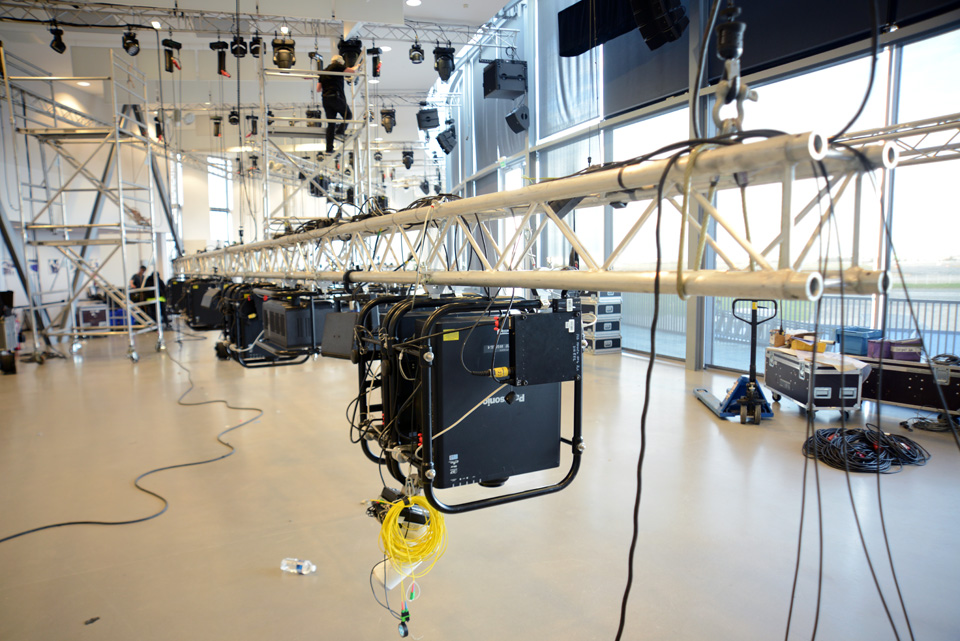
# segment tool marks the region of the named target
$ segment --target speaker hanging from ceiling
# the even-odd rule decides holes
[[[505,119],[511,130],[515,133],[521,133],[529,128],[529,111],[527,105],[521,105],[507,115]]]
[[[580,55],[599,45],[614,39],[638,27],[645,42],[650,50],[654,50],[681,37],[690,22],[679,0],[581,0],[558,13],[558,48],[560,57],[572,57]]]

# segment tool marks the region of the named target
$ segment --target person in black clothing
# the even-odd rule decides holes
[[[344,88],[344,76],[332,75],[328,76],[320,76],[319,83],[321,90],[323,108],[327,119],[334,120],[339,115],[346,120],[352,119],[352,112],[347,104]],[[326,136],[326,154],[334,153],[334,140],[335,134],[343,134],[346,129],[346,123],[337,124],[332,122],[327,125]],[[343,57],[336,54],[331,60],[331,64],[326,67],[323,71],[353,73],[355,68],[346,67]]]
[[[137,289],[141,288],[144,281],[145,276],[146,272],[146,267],[143,265],[141,265],[138,272],[131,277],[129,287],[131,289]]]

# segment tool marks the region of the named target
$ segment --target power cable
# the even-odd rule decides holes
[[[645,391],[640,423],[641,446],[637,464],[637,487],[633,511],[633,529],[628,555],[627,580],[621,604],[620,617],[616,640],[620,641],[623,635],[626,619],[626,611],[633,580],[633,570],[635,555],[639,534],[639,511],[642,493],[642,474],[647,444],[646,431],[651,392],[652,374],[656,356],[656,338],[659,315],[662,256],[661,238],[662,204],[664,187],[669,172],[684,152],[682,151],[670,158],[658,183],[657,198],[657,215],[655,231],[656,259],[656,269],[654,281],[654,305],[650,331],[651,347],[645,379]]]
[[[258,412],[255,416],[217,433],[216,440],[230,450],[226,453],[220,456],[187,463],[175,464],[152,469],[139,475],[134,481],[136,489],[158,499],[163,503],[163,507],[151,515],[139,518],[117,521],[84,520],[61,522],[33,528],[0,538],[0,543],[44,530],[77,525],[97,525],[110,526],[134,524],[152,520],[167,511],[169,503],[165,497],[140,485],[141,480],[151,475],[164,471],[202,465],[218,461],[233,455],[237,449],[222,437],[261,418],[264,413],[261,408],[236,406],[223,399],[217,399],[195,402],[187,402],[183,400],[195,387],[190,369],[164,351],[164,355],[187,373],[189,388],[181,394],[177,401],[179,405],[186,407],[222,403],[230,410]]]
[[[847,124],[836,134],[830,137],[829,141],[832,142],[838,138],[842,137],[853,125],[858,120],[865,108],[869,99],[874,84],[877,64],[877,59],[879,55],[879,31],[880,27],[878,13],[877,0],[869,0],[869,4],[872,21],[871,39],[872,45],[872,52],[870,74],[867,89],[860,105],[857,111]]]

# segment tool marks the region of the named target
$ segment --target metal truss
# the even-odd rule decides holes
[[[841,140],[844,144],[859,145],[890,141],[898,147],[900,154],[899,166],[911,166],[960,158],[960,113],[847,134]]]
[[[15,0],[3,0],[0,4],[0,19],[49,22],[55,19],[61,25],[79,25],[92,28],[115,28],[131,25],[149,28],[152,20],[160,20],[164,31],[185,32],[211,36],[236,32],[238,23],[241,35],[270,34],[285,26],[293,37],[313,37],[336,38],[344,36],[344,22],[340,20],[321,20],[259,14],[204,11],[182,8],[141,7],[104,3],[84,3],[80,5],[66,2]],[[457,45],[474,44],[483,39],[497,37],[502,46],[515,46],[518,34],[516,30],[500,29],[485,25],[445,24],[411,21],[401,25],[363,22],[350,34],[366,40],[407,40],[412,43],[416,37],[425,42],[448,41]]]
[[[890,142],[861,146],[857,151],[831,146],[818,134],[801,134],[696,151],[675,161],[657,160],[588,172],[511,191],[433,204],[388,215],[360,219],[304,233],[184,257],[175,262],[175,271],[182,274],[309,282],[321,287],[334,282],[392,284],[422,286],[434,294],[445,288],[494,287],[554,290],[654,291],[657,272],[617,268],[621,257],[639,242],[641,231],[654,229],[660,207],[664,216],[679,216],[688,243],[663,248],[662,289],[684,296],[719,296],[811,300],[844,287],[848,293],[873,294],[883,290],[883,274],[860,268],[856,262],[831,274],[801,269],[805,258],[818,239],[835,202],[848,191],[845,187],[870,168],[892,168],[897,162],[897,150]],[[781,185],[781,210],[759,214],[780,219],[780,234],[767,248],[755,245],[713,205],[715,192],[742,186]],[[565,217],[574,209],[609,204],[618,207],[633,200],[647,204],[627,234],[605,260],[593,256]],[[581,269],[545,269],[536,253],[552,238],[577,252]],[[815,179],[821,164],[831,178],[831,189],[821,188],[813,200],[796,212],[792,201],[794,183]],[[825,211],[802,252],[792,255],[791,240],[803,220],[820,206]],[[745,256],[741,261],[725,252],[717,234],[722,230]],[[708,246],[716,253],[719,268],[704,268],[703,254]],[[658,198],[658,184],[663,180],[662,200]],[[650,256],[654,251],[649,245],[641,248]]]

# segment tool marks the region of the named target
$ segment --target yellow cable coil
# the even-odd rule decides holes
[[[387,512],[382,523],[380,538],[381,550],[390,561],[394,569],[400,573],[415,578],[426,575],[446,551],[446,535],[443,515],[438,511],[422,496],[411,496],[393,503]],[[429,518],[420,536],[406,538],[411,528],[398,522],[401,511],[412,504],[427,510]],[[408,568],[419,563],[424,563],[414,572]]]

